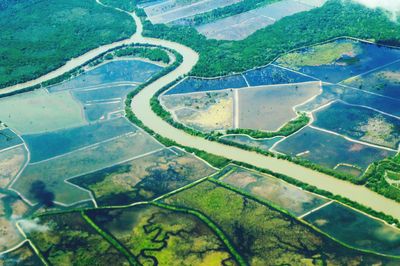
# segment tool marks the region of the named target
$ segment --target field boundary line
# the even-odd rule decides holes
[[[305,213],[297,217],[300,219],[303,219],[304,217],[321,209],[333,203],[335,201],[333,200],[330,201],[325,203]]]
[[[25,239],[21,241],[21,242],[10,248],[1,252],[0,253],[0,260],[2,256],[6,254],[15,250],[16,250],[22,246],[27,242],[29,242],[29,240],[25,238],[23,238]]]
[[[49,266],[48,262],[47,261],[36,246],[34,244],[27,236],[24,231],[20,225],[20,222],[22,221],[17,221],[15,224],[19,232],[23,235],[26,240],[30,245],[34,252],[42,262],[45,266]]]
[[[19,144],[5,148],[1,150],[0,149],[0,153],[2,153],[13,149],[21,146],[24,146],[24,143],[21,143]]]
[[[355,79],[359,77],[364,76],[376,71],[392,65],[397,63],[400,62],[400,58],[389,63],[387,63],[383,65],[379,66],[367,71],[357,75],[350,77],[339,82],[337,82],[337,84],[341,84],[343,82]]]

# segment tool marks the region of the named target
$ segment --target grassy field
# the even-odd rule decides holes
[[[96,198],[98,203],[105,206],[114,205],[124,205],[139,201],[150,200],[184,186],[201,178],[212,174],[216,171],[202,161],[190,154],[177,150],[164,149],[156,153],[130,161],[126,163],[111,167],[73,179],[72,181],[78,185],[91,190]]]
[[[317,66],[333,64],[334,63],[345,55],[353,57],[360,53],[360,49],[355,42],[333,42],[313,47],[306,50],[306,53],[300,52],[296,52],[288,54],[280,58],[276,61],[281,65],[295,69],[298,69],[303,66]]]
[[[221,241],[203,222],[193,215],[166,210],[152,206],[138,206],[127,209],[105,210],[93,211],[89,212],[89,216],[102,228],[109,232],[120,242],[129,249],[139,263],[145,265],[236,265],[229,254]]]
[[[42,1],[36,0],[29,0],[25,1],[13,1],[4,9],[0,9],[0,26],[2,30],[0,37],[0,79],[0,88],[35,78],[57,68],[70,59],[98,46],[129,37],[135,30],[135,26],[129,15],[101,6],[93,0],[46,0]]]
[[[112,264],[117,265],[129,265],[127,259],[123,256],[109,243],[104,239],[84,220],[79,212],[44,216],[33,220],[26,220],[20,224],[28,236],[51,264],[56,265],[108,265]]]
[[[387,259],[364,254],[342,247],[285,214],[240,195],[232,191],[209,182],[203,182],[201,184],[165,199],[165,203],[199,211],[215,222],[233,243],[237,250],[247,261],[251,265],[339,265],[356,265],[362,263],[369,265],[375,263],[388,263]]]
[[[17,249],[6,254],[0,256],[0,265],[5,266],[11,265],[15,265],[15,263],[19,263],[21,265],[34,266],[39,265],[43,265],[38,257],[28,243],[26,243]]]

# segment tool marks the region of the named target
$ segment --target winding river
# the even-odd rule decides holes
[[[142,36],[143,27],[139,18],[134,14],[129,13],[135,21],[137,28],[137,32],[128,39],[99,47],[67,62],[64,66],[36,79],[0,90],[0,94],[8,93],[12,91],[16,91],[27,87],[39,84],[63,74],[79,66],[110,49],[123,45],[136,43],[137,44],[147,44],[160,46],[177,51],[183,56],[183,61],[181,65],[171,72],[145,87],[142,91],[133,98],[132,103],[132,109],[135,115],[148,127],[157,133],[163,136],[173,140],[183,145],[206,151],[210,153],[228,158],[233,160],[240,161],[262,168],[266,168],[278,173],[284,174],[304,182],[335,194],[341,195],[375,210],[380,211],[400,219],[400,204],[376,193],[363,186],[359,186],[301,166],[285,160],[269,157],[253,152],[215,142],[209,141],[200,137],[193,136],[175,128],[156,115],[152,110],[150,104],[150,100],[155,93],[163,87],[177,78],[190,72],[198,60],[199,56],[195,51],[183,45],[176,43],[159,39],[147,38]],[[122,12],[126,11],[118,10]]]

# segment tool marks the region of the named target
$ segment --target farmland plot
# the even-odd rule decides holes
[[[219,78],[203,79],[202,78],[190,77],[184,80],[173,87],[165,93],[165,95],[178,94],[197,92],[205,92],[221,90],[247,87],[247,83],[242,75],[233,75],[231,76],[227,76]]]
[[[192,215],[179,212],[175,212],[152,206],[136,206],[128,209],[102,210],[95,210],[88,213],[98,225],[109,232],[125,246],[127,247],[139,262],[143,265],[186,265],[222,265],[237,265],[220,239],[199,219]]]
[[[306,220],[341,241],[361,249],[366,249],[390,255],[400,255],[400,230],[352,209],[346,207],[338,203],[332,203],[305,217]]]
[[[81,74],[74,78],[48,88],[49,92],[54,92],[66,90],[77,89],[79,90],[90,87],[103,86],[111,83],[115,84],[120,83],[126,84],[127,83],[141,83],[145,81],[163,68],[154,64],[138,60],[114,60],[100,65]]]
[[[27,163],[28,157],[27,151],[23,145],[4,151],[0,151],[0,188],[6,188],[22,169],[25,164]]]
[[[288,85],[283,85],[259,87],[243,90],[239,90],[239,128],[256,129],[270,131],[275,131],[277,130],[286,123],[297,117],[294,107],[310,99],[318,94],[321,90],[319,82],[313,82],[311,83],[307,83]]]
[[[255,172],[238,167],[231,166],[232,170],[226,175],[220,178],[221,181],[245,191],[251,194],[262,198],[272,202],[298,216],[303,214],[327,202],[328,200],[300,189],[283,181],[271,176]]]
[[[336,83],[345,80],[349,78],[395,62],[400,59],[400,52],[399,50],[351,40],[341,39],[336,41],[303,49],[292,53],[287,54],[279,58],[276,62],[279,65],[293,69],[327,82]]]
[[[22,139],[17,135],[10,129],[9,128],[5,128],[5,129],[0,130],[0,151],[6,149],[10,148],[12,147],[23,143]]]
[[[400,63],[396,63],[381,69],[377,70],[370,73],[345,80],[343,84],[356,88],[379,94],[385,96],[394,98],[400,100],[400,73],[399,69],[400,67]]]
[[[83,126],[39,134],[24,135],[23,137],[28,147],[31,154],[31,163],[37,162],[57,156],[101,142],[133,132],[137,132],[137,127],[124,118],[116,118],[118,119],[108,120],[103,122],[99,122]]]
[[[24,265],[31,266],[42,265],[42,263],[40,259],[36,254],[29,244],[28,242],[27,242],[17,249],[14,250],[2,255],[0,255],[0,259],[2,262],[4,266],[13,265]]]
[[[318,111],[314,115],[316,119],[313,124],[318,127],[332,131],[349,137],[358,140],[370,143],[387,147],[394,149],[398,148],[400,140],[400,119],[388,116],[367,108],[349,105],[342,102],[335,102],[327,107]]]
[[[42,216],[33,220],[26,220],[20,223],[22,228],[31,240],[47,260],[54,265],[113,265],[129,265],[127,259],[112,245],[100,235],[84,220],[78,211],[73,213],[67,213]]]
[[[162,146],[151,137],[141,131],[132,133],[91,146],[85,149],[80,150],[58,157],[32,164],[30,164],[12,186],[16,190],[23,194],[29,200],[34,203],[38,202],[38,198],[32,190],[35,181],[40,181],[44,183],[45,189],[54,194],[56,201],[63,204],[72,204],[81,201],[90,199],[89,193],[70,184],[65,182],[66,179],[101,169],[133,158],[161,148]]]
[[[324,132],[308,127],[307,127],[281,142],[274,148],[276,151],[308,160],[327,167],[334,168],[341,164],[353,165],[364,170],[373,162],[381,160],[389,156],[395,155],[395,152],[372,147],[357,143],[352,142],[347,140],[342,137]]]
[[[34,91],[20,94],[0,99],[0,119],[4,122],[11,128],[23,134],[29,134],[62,129],[86,124],[86,121],[83,115],[83,111],[81,106],[66,90],[58,93],[49,93],[43,89],[39,89]]]
[[[373,264],[378,262],[387,263],[386,259],[360,253],[343,247],[329,239],[322,236],[293,218],[267,206],[210,182],[203,182],[195,186],[165,199],[165,203],[198,211],[204,214],[216,224],[227,236],[249,265],[271,265],[282,265],[286,264],[301,265],[308,263],[334,265],[344,265],[364,263]]]
[[[192,155],[175,148],[167,149],[167,148],[158,152],[121,164],[117,165],[95,172],[75,178],[71,181],[92,191],[99,204],[106,206],[113,205],[125,205],[140,201],[150,200],[191,183],[199,179],[215,173],[215,170],[196,157]]]

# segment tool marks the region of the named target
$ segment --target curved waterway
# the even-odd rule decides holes
[[[375,210],[380,211],[400,219],[400,204],[394,201],[384,197],[370,190],[363,186],[359,186],[304,167],[288,161],[266,156],[253,152],[215,142],[209,141],[203,138],[193,136],[175,128],[156,115],[152,110],[150,104],[150,100],[156,92],[179,77],[190,72],[198,60],[199,56],[195,51],[181,44],[163,40],[143,37],[142,32],[143,28],[140,19],[134,14],[130,14],[135,21],[137,29],[136,33],[128,39],[99,47],[69,61],[62,67],[34,80],[15,85],[1,90],[0,94],[19,90],[31,86],[36,85],[61,75],[79,66],[110,49],[123,45],[136,43],[137,44],[146,44],[155,45],[174,50],[181,54],[183,58],[183,62],[179,67],[145,87],[142,91],[135,96],[132,101],[132,109],[135,115],[148,127],[157,133],[163,136],[173,140],[182,145],[192,147],[198,149],[233,160],[244,162],[259,167],[269,169],[275,172],[287,175],[300,181],[304,182],[335,194],[341,195]]]

